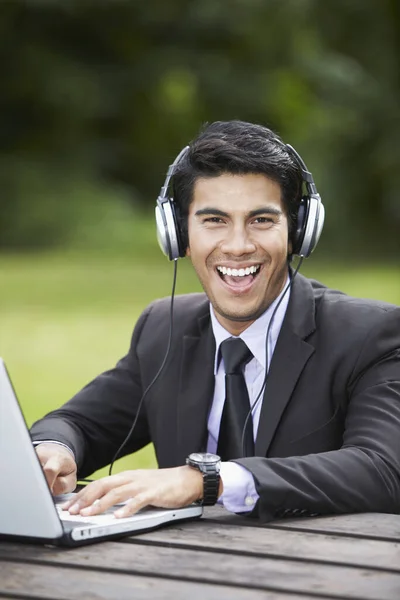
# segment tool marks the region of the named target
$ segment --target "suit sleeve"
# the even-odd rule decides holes
[[[244,458],[236,461],[248,469],[254,477],[257,492],[261,498],[251,516],[258,516],[265,522],[277,516],[361,512],[377,512],[400,513],[400,309],[383,312],[383,319],[371,329],[356,359],[346,392],[349,399],[344,429],[342,446],[337,450],[316,454],[279,458]]]
[[[151,304],[141,315],[134,330],[128,354],[118,362],[114,368],[98,376],[62,407],[50,413],[32,426],[31,433],[33,441],[52,440],[65,444],[73,451],[78,467],[78,477],[84,477],[111,462],[115,453],[125,438],[136,417],[143,391],[139,363],[136,353],[137,344],[152,308]],[[143,406],[140,411],[134,434],[123,451],[122,456],[135,451],[150,443],[150,438],[145,411]]]

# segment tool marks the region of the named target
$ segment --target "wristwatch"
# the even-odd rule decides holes
[[[217,503],[220,479],[220,470],[221,460],[219,456],[209,453],[192,453],[187,457],[186,462],[187,465],[200,471],[203,475],[203,498],[197,502],[205,506],[210,506]]]

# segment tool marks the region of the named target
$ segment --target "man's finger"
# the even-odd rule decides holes
[[[52,491],[53,495],[58,495],[65,494],[71,492],[75,489],[77,480],[75,474],[71,474],[66,476],[60,476],[56,478]]]
[[[129,500],[125,505],[114,512],[114,517],[121,518],[128,517],[133,515],[143,508],[150,505],[152,500],[152,495],[148,492],[143,492],[138,494]]]
[[[53,494],[63,493],[67,491],[72,491],[76,486],[76,472],[77,468],[73,457],[71,453],[63,448],[61,448],[57,445],[48,443],[44,443],[37,446],[36,451],[48,484]],[[68,479],[59,482],[57,480],[62,477],[66,477]]]
[[[115,505],[130,499],[137,491],[134,483],[129,483],[111,489],[105,494],[101,498],[97,498],[91,505],[81,509],[80,513],[84,516],[100,514]]]
[[[58,456],[51,456],[43,465],[43,469],[46,479],[51,490],[53,491],[54,484],[56,480],[62,469],[62,463]]]
[[[116,486],[119,487],[119,480],[121,479],[119,475],[114,475],[91,483],[85,487],[85,489],[80,491],[75,497],[65,504],[63,508],[73,514],[78,514],[82,509],[92,505],[97,500],[101,498]]]

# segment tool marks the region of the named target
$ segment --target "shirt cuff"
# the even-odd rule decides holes
[[[74,453],[70,447],[63,443],[57,441],[51,440],[36,440],[38,441],[34,441],[32,445],[37,446],[44,443],[49,443],[59,445],[65,448],[70,452],[74,459],[75,461],[75,457]]]
[[[217,502],[223,505],[228,511],[236,513],[248,512],[252,511],[259,497],[256,491],[253,475],[245,467],[234,462],[221,462],[220,474],[223,484],[223,492]]]

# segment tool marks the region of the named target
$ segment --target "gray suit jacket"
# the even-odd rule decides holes
[[[236,461],[252,472],[260,499],[253,513],[265,520],[284,514],[333,513],[364,511],[400,512],[400,308],[388,304],[351,298],[297,274],[293,287],[289,304],[272,360],[264,396],[255,448],[257,456]],[[129,352],[113,369],[99,376],[65,405],[34,425],[32,431],[33,440],[54,439],[65,443],[74,449],[81,478],[110,462],[116,450],[128,432],[136,415],[140,399],[155,377],[165,355],[169,331],[169,299],[156,300],[143,312],[135,327]],[[173,338],[171,350],[162,373],[146,395],[134,432],[123,454],[130,453],[153,441],[160,468],[181,465],[189,453],[206,449],[207,419],[213,395],[214,382],[213,369],[215,346],[210,320],[208,300],[204,294],[191,294],[175,298]]]

